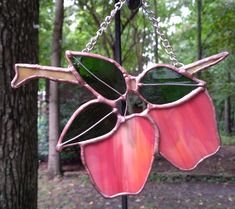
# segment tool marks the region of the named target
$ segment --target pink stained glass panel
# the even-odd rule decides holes
[[[215,112],[211,99],[206,91],[203,91],[189,100],[179,105],[170,108],[156,109],[151,109],[150,114],[155,121],[159,129],[160,141],[159,150],[162,155],[174,165],[179,168],[183,170],[190,170],[194,168],[201,160],[215,153],[218,149],[220,145],[220,141],[217,129],[216,121]]]
[[[113,197],[122,194],[136,194],[142,190],[149,174],[153,160],[156,146],[157,132],[148,118],[135,116],[121,124],[118,130],[111,136],[105,140],[87,144],[81,146],[82,150],[83,160],[86,167],[98,191],[106,197]]]

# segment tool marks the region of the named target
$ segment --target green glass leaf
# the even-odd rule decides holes
[[[114,100],[118,98],[126,92],[126,87],[125,80],[122,73],[118,67],[114,64],[106,60],[100,59],[95,57],[83,56],[74,56],[71,58],[73,65],[80,75],[84,81],[88,84],[95,90],[103,96],[108,99]]]
[[[156,67],[158,68],[154,68],[146,73],[140,81],[141,87],[140,85],[139,91],[142,96],[149,102],[153,104],[164,104],[173,102],[180,99],[195,89],[198,88],[198,83],[195,81],[189,78],[184,76],[177,72],[169,68],[163,67]]]
[[[63,143],[67,141],[69,142],[65,144],[81,142],[84,141],[97,137],[101,136],[108,133],[115,127],[117,120],[117,114],[113,112],[113,108],[108,105],[103,103],[92,103],[83,109],[75,118],[72,122],[68,129],[67,128],[66,133],[63,139]]]

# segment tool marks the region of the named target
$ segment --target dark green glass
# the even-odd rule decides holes
[[[74,66],[84,81],[88,84],[95,90],[103,96],[108,99],[114,100],[118,98],[126,92],[126,87],[125,80],[122,73],[116,66],[116,65],[110,62],[100,59],[94,57],[80,56],[73,56],[71,59]]]
[[[107,115],[113,111],[112,107],[106,104],[102,103],[93,103],[88,106],[79,113],[72,123],[67,131],[65,136],[63,140],[63,142],[67,141],[77,136],[85,131],[88,131],[84,134],[83,134],[76,139],[75,139],[68,143],[68,144],[80,142],[88,140],[97,137],[101,136],[108,133],[115,127],[117,120],[117,114],[113,113],[108,116]],[[100,121],[96,126],[95,124],[99,121]],[[88,129],[93,126],[95,126],[89,130]],[[104,121],[102,119],[105,117]]]
[[[163,67],[159,67],[151,70],[145,74],[145,76],[139,82],[143,84],[139,89],[140,94],[149,102],[153,104],[164,104],[173,102],[180,99],[198,87],[198,86],[197,82],[180,74],[169,68]]]

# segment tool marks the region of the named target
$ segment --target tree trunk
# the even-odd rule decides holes
[[[48,170],[48,174],[49,178],[53,178],[57,176],[61,175],[59,153],[57,153],[55,149],[59,136],[59,122],[58,91],[58,85],[56,82],[50,81],[49,94],[49,149]],[[56,10],[55,17],[53,34],[52,47],[52,57],[51,62],[52,66],[60,66],[61,58],[61,50],[62,32],[64,13],[63,0],[57,0],[56,3]]]
[[[4,0],[0,2],[0,9],[1,13],[0,18],[0,209],[36,209],[37,207],[37,118],[37,81],[33,81],[18,89],[12,89],[10,85],[11,81],[14,76],[14,63],[37,63],[38,43],[38,13],[39,9],[38,0],[24,0],[18,1]]]
[[[224,129],[225,135],[230,135],[231,133],[231,115],[230,117],[231,113],[231,101],[230,97],[227,97],[227,99],[225,99],[224,104]]]
[[[198,11],[197,20],[197,48],[198,56],[197,54],[198,60],[200,60],[202,59],[202,40],[201,36],[202,32],[202,25],[201,21],[202,15],[202,0],[197,0],[197,8],[198,6],[197,13]]]
[[[230,135],[232,131],[232,127],[231,110],[231,97],[229,96],[225,99],[224,104],[224,131],[225,135]],[[230,72],[227,72],[227,83],[231,84],[231,77]]]
[[[158,43],[158,38],[157,29],[154,27],[155,44],[155,48],[154,52],[155,56],[155,63],[158,63],[159,62],[159,58]],[[157,0],[154,0],[155,17],[157,18],[158,16],[158,7]]]

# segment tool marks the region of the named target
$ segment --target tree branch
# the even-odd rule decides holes
[[[138,9],[136,10],[133,12],[133,10],[130,16],[125,22],[122,26],[122,30],[121,33],[122,35],[124,31],[127,26],[134,18],[138,12]]]
[[[88,11],[91,13],[91,17],[92,16],[95,23],[98,27],[99,29],[101,21],[100,20],[95,10],[94,9],[93,3],[94,2],[90,1],[91,5],[90,7],[87,2],[79,1],[80,5],[87,7]],[[109,45],[112,50],[113,45],[111,40],[110,39],[107,35],[106,33],[103,33],[102,43],[103,43],[105,51],[106,51],[108,57],[109,56],[110,58],[110,54],[107,44]]]

